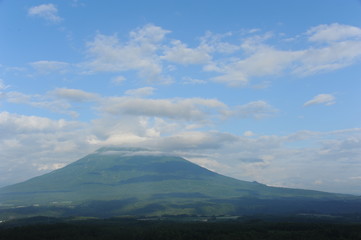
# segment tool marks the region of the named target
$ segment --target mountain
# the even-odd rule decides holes
[[[0,216],[31,216],[35,215],[66,216],[73,215],[103,217],[126,215],[178,215],[182,214],[195,215],[218,215],[261,214],[302,213],[306,212],[327,213],[348,213],[356,211],[361,212],[361,202],[359,198],[347,195],[321,192],[317,191],[270,187],[260,183],[243,181],[224,176],[206,169],[177,156],[166,155],[140,148],[128,148],[104,147],[85,157],[60,169],[24,182],[0,188]]]

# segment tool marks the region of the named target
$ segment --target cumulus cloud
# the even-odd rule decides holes
[[[88,53],[90,57],[90,61],[85,64],[93,71],[103,71],[116,72],[134,70],[138,72],[140,76],[146,80],[151,81],[159,80],[160,81],[165,81],[162,75],[163,70],[159,55],[157,53],[160,47],[160,43],[169,31],[165,30],[160,27],[149,24],[130,33],[130,40],[126,43],[121,43],[116,36],[109,36],[98,34],[93,41],[88,43]]]
[[[335,97],[331,94],[319,94],[310,100],[304,103],[304,106],[309,106],[317,104],[323,104],[327,106],[329,106],[335,104]]]
[[[101,146],[113,145],[133,147],[155,148],[157,146],[156,142],[164,136],[167,136],[179,133],[179,132],[186,131],[188,124],[183,122],[175,121],[170,121],[164,118],[128,115],[122,115],[121,117],[112,115],[108,115],[106,116],[92,121],[92,135],[89,139],[89,143]]]
[[[82,90],[76,89],[60,88],[58,88],[50,92],[50,94],[62,99],[75,102],[85,102],[97,100],[99,98],[98,94],[86,92]]]
[[[30,16],[34,16],[39,17],[51,22],[57,23],[63,20],[62,19],[62,18],[58,16],[58,11],[57,7],[53,4],[40,4],[42,5],[35,6],[28,9],[28,15]]]
[[[299,58],[303,53],[299,51],[283,51],[275,49],[267,46],[258,47],[252,55],[245,59],[235,59],[229,63],[219,63],[217,68],[213,69],[218,72],[224,74],[213,78],[214,81],[221,82],[225,83],[232,86],[243,85],[247,85],[250,78],[254,77],[274,75],[280,74],[292,64],[292,62]]]
[[[202,64],[207,63],[210,59],[211,61],[211,57],[208,53],[206,48],[199,47],[195,49],[189,48],[183,43],[182,43],[178,40],[174,40],[172,43],[173,46],[165,49],[164,54],[165,54],[162,58],[169,61],[178,63],[183,64]]]
[[[155,88],[151,87],[142,87],[144,88],[132,89],[128,90],[124,93],[127,95],[137,97],[144,97],[148,96],[153,95],[153,94],[155,90]]]
[[[149,143],[149,145],[154,145],[152,146],[166,151],[183,150],[189,150],[219,149],[224,145],[230,143],[235,142],[239,139],[237,137],[231,134],[224,133],[218,132],[182,132],[173,136],[165,137],[153,143]]]
[[[88,133],[83,123],[61,119],[54,120],[44,117],[24,115],[6,112],[0,112],[0,183],[1,186],[7,183],[14,183],[17,181],[22,181],[28,178],[33,177],[75,160],[92,151],[92,147],[85,142]]]
[[[257,101],[253,101],[243,105],[237,106],[233,112],[231,113],[242,118],[248,118],[259,119],[271,116],[275,114],[278,110],[266,102],[261,100]]]
[[[31,95],[18,92],[9,92],[5,93],[5,100],[10,103],[23,104],[38,108],[46,109],[57,113],[70,115],[75,118],[79,116],[83,103],[92,104],[94,112],[107,115],[116,116],[129,116],[159,118],[180,122],[193,122],[201,125],[189,124],[189,129],[203,125],[212,124],[217,121],[229,118],[246,118],[261,119],[274,115],[278,110],[266,102],[260,100],[247,103],[242,105],[230,106],[216,99],[198,98],[180,98],[158,99],[144,98],[153,94],[155,90],[153,87],[145,87],[141,88],[127,90],[124,97],[106,97],[93,93],[84,91],[79,89],[59,88],[49,91],[44,95]]]
[[[72,106],[69,102],[61,100],[62,99],[55,99],[50,95],[52,94],[45,95],[29,94],[25,94],[20,92],[16,92],[12,91],[13,92],[6,92],[5,97],[6,101],[11,102],[9,103],[23,104],[38,108],[47,109],[51,111],[72,116],[72,117],[76,117],[78,116],[77,112],[70,110]]]
[[[130,36],[135,42],[147,44],[156,43],[161,42],[164,38],[166,34],[170,33],[170,31],[154,25],[152,24],[148,24],[143,27],[130,32]],[[151,48],[154,45],[150,45]]]
[[[217,148],[225,143],[233,141],[236,137],[226,134],[218,133],[214,132],[205,134],[196,130],[205,126],[210,125],[215,121],[228,117],[238,117],[241,112],[244,118],[258,118],[265,117],[265,109],[261,109],[266,105],[266,109],[271,106],[264,103],[255,103],[245,104],[242,109],[231,108],[218,100],[210,99],[193,98],[189,99],[147,99],[131,97],[113,97],[109,98],[105,98],[100,102],[99,111],[103,112],[103,118],[93,121],[92,125],[96,127],[93,132],[93,137],[89,140],[92,144],[103,145],[117,145],[144,146],[158,149],[163,147],[168,149],[185,148],[183,149],[196,148],[202,146],[205,148]]]
[[[47,118],[40,117],[34,116],[28,116],[13,114],[8,113],[10,112],[0,112],[0,125],[2,128],[2,133],[9,131],[18,131],[22,132],[27,131],[42,131],[52,129],[58,129],[66,127],[69,124],[64,120],[53,121]]]
[[[228,32],[223,34],[216,34],[209,31],[208,30],[204,36],[200,38],[200,44],[199,48],[202,49],[207,50],[207,52],[212,53],[232,54],[242,48],[239,44],[233,44],[229,42],[228,43],[225,39],[232,37],[234,35],[232,32]]]
[[[140,116],[159,117],[163,117],[178,120],[185,120],[190,121],[205,120],[211,113],[213,111],[218,114],[228,108],[225,104],[217,100],[213,99],[192,98],[188,99],[148,99],[124,97],[113,97],[105,100],[101,109],[104,112],[115,115],[122,114]]]
[[[180,40],[166,38],[171,32],[158,26],[149,24],[130,32],[128,41],[122,42],[117,36],[97,34],[94,40],[88,43],[88,55],[89,59],[84,65],[92,72],[106,71],[113,72],[136,71],[141,79],[148,81],[169,83],[173,80],[169,75],[169,71],[178,71],[178,65],[182,65],[182,68],[186,68],[190,65],[199,65],[200,71],[209,72],[209,80],[226,84],[232,86],[246,86],[255,78],[268,76],[287,75],[305,76],[339,69],[354,64],[361,56],[361,47],[360,28],[353,26],[335,23],[333,24],[316,26],[306,31],[304,35],[308,36],[308,42],[305,47],[295,50],[288,48],[283,50],[283,46],[272,41],[279,35],[271,33],[254,32],[250,31],[243,33],[241,40],[235,45],[235,33],[218,34],[208,33],[200,39],[199,44],[193,47],[188,46]],[[281,39],[282,43],[286,39]]]
[[[256,101],[237,106],[231,107],[216,99],[191,98],[185,99],[178,98],[170,99],[148,99],[132,97],[111,97],[103,99],[99,111],[116,116],[125,115],[153,117],[171,119],[177,121],[191,121],[209,123],[215,120],[228,118],[232,117],[241,118],[262,119],[274,115],[278,110],[266,102],[264,101]],[[136,93],[144,91],[148,93],[148,89],[137,89]]]
[[[284,74],[291,74],[299,76],[305,76],[340,69],[355,63],[361,56],[361,29],[354,26],[334,24],[328,25],[320,25],[312,28],[306,32],[311,42],[323,42],[323,45],[308,46],[303,49],[295,50],[283,50],[274,45],[267,44],[267,40],[272,38],[273,34],[257,35],[243,40],[242,47],[244,58],[241,54],[233,54],[231,58],[215,59],[204,67],[204,71],[214,72],[221,75],[212,78],[213,81],[224,83],[233,86],[244,86],[248,84],[251,79],[262,76],[268,76]]]

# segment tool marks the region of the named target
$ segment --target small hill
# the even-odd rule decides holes
[[[125,215],[178,215],[182,214],[195,215],[229,215],[263,213],[313,212],[349,212],[354,204],[360,204],[359,199],[351,196],[314,191],[271,187],[255,182],[243,181],[224,176],[208,170],[177,156],[166,155],[140,148],[127,148],[105,147],[65,167],[27,181],[9,186],[0,189],[0,203],[4,212],[14,214],[20,209],[24,210],[28,216],[39,214],[54,216],[60,216],[73,215],[105,217]]]

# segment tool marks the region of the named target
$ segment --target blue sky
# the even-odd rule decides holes
[[[261,182],[269,185],[359,194],[361,181],[361,63],[361,2],[354,0],[285,1],[281,0],[169,1],[114,1],[77,0],[49,1],[18,1],[1,0],[0,8],[0,186],[18,182],[59,168],[105,145],[138,146],[180,155],[211,170],[240,179]]]

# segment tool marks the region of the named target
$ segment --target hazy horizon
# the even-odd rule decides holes
[[[268,185],[361,195],[361,107],[361,2],[356,0],[344,1],[337,0],[297,1],[278,0],[210,1],[143,1],[110,1],[104,2],[91,0],[39,1],[21,1],[1,0],[0,8],[0,187],[22,181],[62,167],[104,146],[140,147],[178,155],[218,173],[242,180],[255,181]]]

